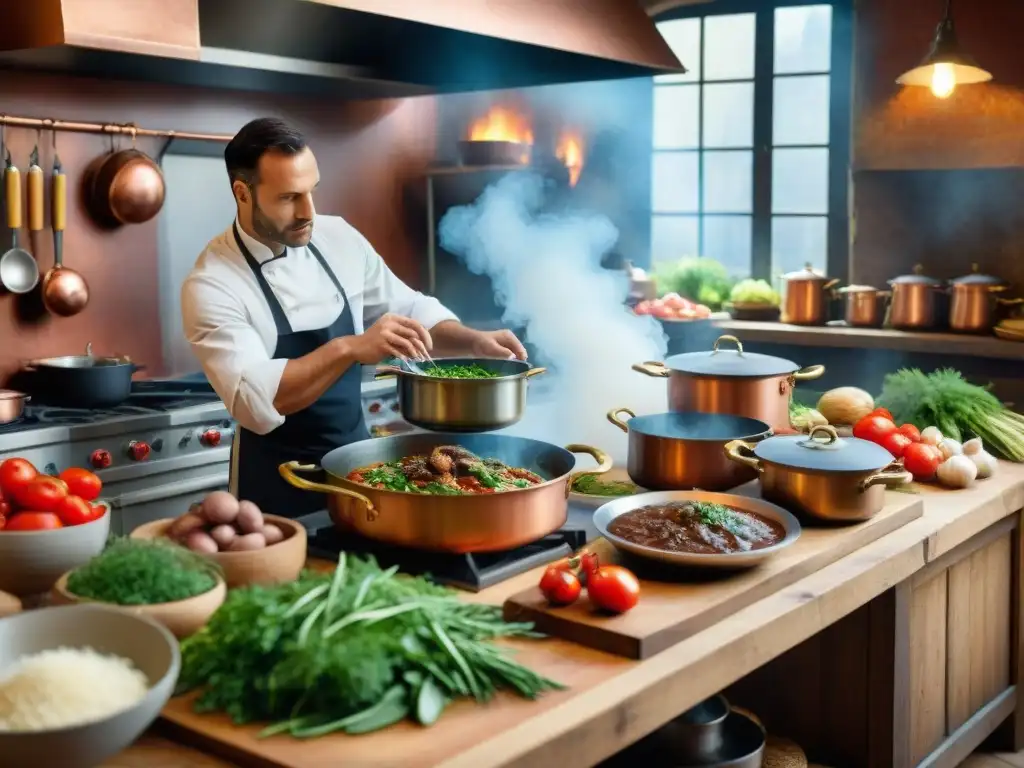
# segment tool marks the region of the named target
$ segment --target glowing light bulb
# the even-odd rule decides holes
[[[933,94],[938,98],[942,99],[947,98],[954,92],[956,85],[956,77],[954,66],[949,63],[938,63],[933,66],[933,73],[930,87]]]

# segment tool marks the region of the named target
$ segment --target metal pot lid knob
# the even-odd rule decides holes
[[[923,266],[920,264],[915,264],[912,274],[902,275],[895,278],[889,281],[889,285],[907,285],[920,284],[924,285],[937,286],[941,285],[941,281],[923,274]]]
[[[762,460],[794,469],[816,471],[859,472],[873,472],[892,464],[894,459],[886,449],[869,441],[858,438],[840,438],[832,425],[818,425],[811,429],[809,435],[775,436],[756,444],[754,454]]]

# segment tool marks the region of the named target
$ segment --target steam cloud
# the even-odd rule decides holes
[[[474,204],[450,209],[439,224],[441,247],[462,259],[471,272],[490,276],[507,326],[526,329],[525,340],[535,348],[533,364],[548,367],[548,373],[533,380],[525,419],[502,432],[564,445],[571,442],[588,444],[606,450],[620,467],[626,463],[627,435],[606,421],[605,414],[613,408],[628,407],[639,415],[667,411],[667,382],[651,379],[631,370],[632,363],[663,358],[667,343],[660,325],[649,316],[636,316],[624,306],[629,282],[624,274],[600,268],[601,259],[617,241],[618,231],[607,218],[596,214],[553,214],[541,212],[546,198],[545,180],[535,174],[510,174],[488,188]]]

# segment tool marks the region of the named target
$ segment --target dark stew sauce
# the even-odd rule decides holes
[[[614,519],[608,527],[610,533],[632,543],[665,551],[701,554],[727,554],[762,549],[777,543],[786,536],[785,528],[779,523],[755,513],[709,502],[680,501],[642,507],[623,514]]]

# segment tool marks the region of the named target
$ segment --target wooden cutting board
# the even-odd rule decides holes
[[[853,526],[835,527],[805,527],[797,542],[752,570],[729,574],[687,571],[644,560],[618,551],[602,538],[590,548],[598,552],[601,562],[626,565],[641,579],[641,597],[637,606],[622,616],[607,616],[595,612],[585,598],[568,607],[550,607],[536,586],[508,598],[503,611],[507,620],[535,622],[538,631],[603,651],[634,659],[645,659],[707,628],[726,617],[831,564],[923,515],[923,501],[919,495],[888,491],[884,509],[871,520]],[[748,495],[757,494],[756,481],[736,491]]]

